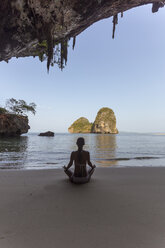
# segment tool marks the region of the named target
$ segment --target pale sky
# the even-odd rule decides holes
[[[2,107],[7,99],[12,98],[23,99],[29,103],[34,101],[37,105],[37,112],[35,116],[29,113],[29,123],[31,127],[30,132],[37,132],[50,130],[56,132],[67,132],[68,127],[77,119],[82,116],[88,118],[90,122],[93,122],[98,111],[102,107],[109,107],[114,110],[117,120],[117,127],[120,131],[143,132],[165,132],[165,32],[164,28],[165,18],[165,8],[160,9],[158,13],[151,14],[151,4],[125,12],[123,18],[119,18],[119,22],[116,28],[115,40],[112,39],[112,17],[96,23],[91,26],[77,37],[76,42],[75,50],[72,52],[72,42],[70,43],[67,67],[62,72],[56,67],[51,67],[47,75],[46,62],[41,63],[38,58],[11,59],[8,64],[4,62],[0,62],[0,76],[1,74],[0,87],[1,91],[0,98],[0,103]]]

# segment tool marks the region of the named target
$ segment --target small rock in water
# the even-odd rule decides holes
[[[48,131],[47,132],[41,133],[37,136],[43,136],[54,137],[54,132]]]

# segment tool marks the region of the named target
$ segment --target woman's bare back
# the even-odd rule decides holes
[[[87,151],[81,150],[83,151],[78,151],[72,152],[72,156],[74,163],[75,167],[74,172],[74,176],[81,177],[86,177],[87,175],[87,170],[86,166],[89,161],[89,152]]]
[[[92,165],[91,161],[90,160],[90,154],[88,151],[84,151],[83,148],[83,144],[84,146],[85,142],[84,138],[80,137],[81,138],[78,138],[76,143],[78,147],[78,150],[71,153],[70,160],[66,168],[64,165],[64,170],[65,172],[69,177],[71,181],[71,182],[78,183],[84,183],[89,182],[90,179],[92,174],[93,174],[95,167],[95,165]],[[74,173],[70,170],[69,169],[73,164],[74,162]],[[87,169],[87,163],[91,168],[88,172]]]

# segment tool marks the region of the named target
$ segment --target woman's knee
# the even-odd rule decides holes
[[[74,173],[70,170],[64,170],[64,171],[70,178],[73,174]]]

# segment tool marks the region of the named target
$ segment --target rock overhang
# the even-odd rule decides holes
[[[41,61],[47,59],[47,69],[51,65],[57,64],[62,70],[67,61],[67,48],[68,40],[73,36],[73,48],[75,44],[75,37],[84,30],[95,22],[108,17],[113,17],[113,35],[114,37],[115,27],[117,23],[117,17],[118,13],[122,13],[127,10],[133,8],[147,4],[152,4],[152,13],[157,12],[159,8],[164,6],[165,0],[160,1],[156,0],[132,0],[130,1],[124,0],[62,0],[64,1],[57,0],[4,0],[0,7],[0,17],[1,21],[0,28],[0,61],[7,61],[14,57],[38,56]]]

